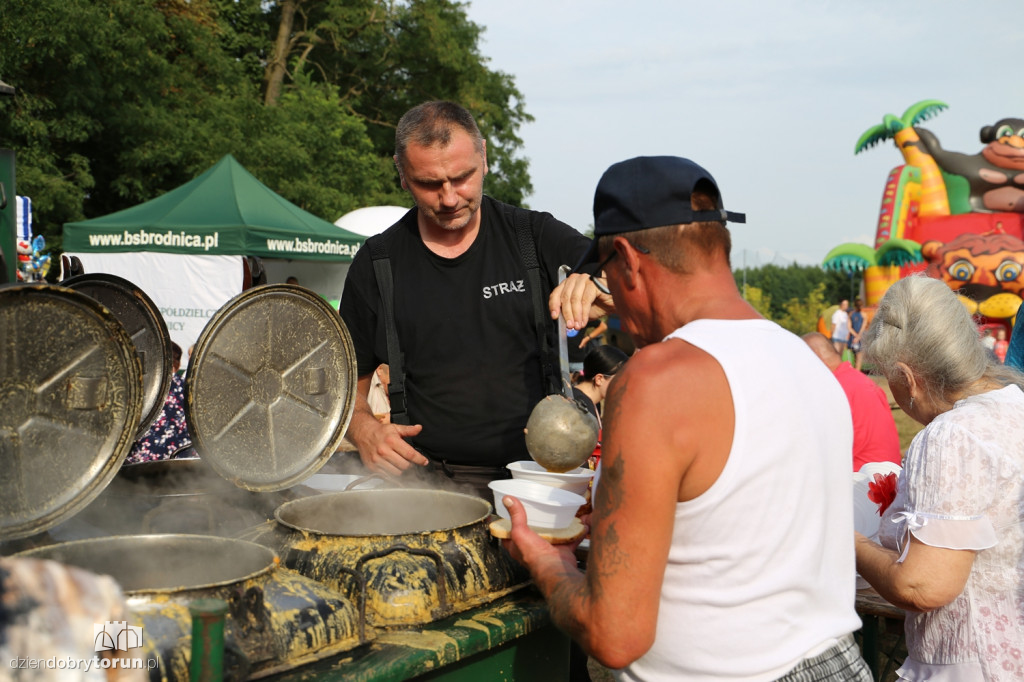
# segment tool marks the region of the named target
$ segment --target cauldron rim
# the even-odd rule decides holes
[[[160,541],[168,541],[209,543],[218,542],[226,547],[230,545],[240,546],[244,545],[252,551],[261,552],[267,555],[267,563],[261,568],[227,579],[193,585],[181,585],[170,587],[129,589],[124,587],[116,576],[111,576],[119,585],[126,596],[155,595],[168,595],[186,592],[204,591],[236,585],[271,573],[279,568],[279,558],[277,552],[270,548],[247,540],[208,535],[186,534],[164,534],[116,535],[67,541],[35,548],[18,553],[13,556],[61,561],[48,555],[61,548],[72,548],[83,546],[100,546],[117,542]],[[63,562],[68,565],[96,572],[95,570],[75,563]]]
[[[492,514],[490,503],[483,499],[472,495],[450,491],[410,488],[352,490],[319,494],[286,502],[275,508],[274,517],[276,523],[291,530],[322,537],[354,538],[397,538],[413,536],[425,536],[440,532],[454,531],[476,525],[488,520]],[[367,532],[363,533],[345,532],[330,532],[293,523],[282,519],[282,513],[296,508],[310,506],[317,500],[334,499],[357,499],[352,496],[390,496],[396,494],[424,494],[452,496],[474,503],[481,504],[482,514],[474,518],[447,525],[443,527],[395,532]]]

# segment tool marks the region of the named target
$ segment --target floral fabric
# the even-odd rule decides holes
[[[907,613],[905,628],[909,656],[900,672],[904,679],[977,679],[994,682],[1024,679],[1024,460],[1024,392],[1013,386],[966,398],[935,419],[916,436],[907,452],[895,499],[883,516],[879,535],[881,544],[903,552],[911,533],[925,544],[952,549],[970,549],[978,552],[964,590],[952,603],[928,613]]]
[[[148,432],[135,442],[124,464],[132,464],[169,459],[180,448],[192,446],[187,427],[185,415],[184,378],[177,374],[172,377],[171,386],[161,413]]]

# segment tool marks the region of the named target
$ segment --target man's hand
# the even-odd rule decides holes
[[[373,418],[371,423],[367,422],[357,438],[349,438],[357,447],[363,464],[372,472],[398,475],[414,464],[425,466],[429,461],[404,439],[419,434],[423,425],[414,425],[382,424]]]
[[[615,312],[614,302],[611,296],[601,293],[590,279],[590,275],[575,273],[568,276],[564,281],[554,288],[549,297],[549,307],[552,319],[557,319],[559,314],[563,314],[567,328],[582,329],[590,319],[596,319],[604,315]]]
[[[368,374],[358,378],[355,406],[346,436],[358,449],[362,463],[372,472],[394,475],[399,475],[412,464],[426,465],[428,460],[403,439],[419,434],[423,425],[401,425],[389,423],[382,424],[374,415],[366,398],[368,394],[373,374]]]
[[[514,559],[530,569],[531,573],[543,564],[550,562],[564,564],[575,570],[576,564],[575,549],[580,542],[561,545],[553,545],[543,539],[527,525],[527,514],[520,501],[512,496],[504,496],[503,502],[509,511],[512,528],[509,539],[501,542]]]

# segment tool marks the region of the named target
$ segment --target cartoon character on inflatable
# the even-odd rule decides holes
[[[961,177],[968,181],[968,200],[973,211],[1012,212],[1024,213],[1024,120],[1016,118],[1005,118],[993,125],[983,127],[980,132],[980,140],[987,144],[979,154],[969,155],[943,150],[934,134],[924,128],[919,130],[921,144],[944,173]]]
[[[896,279],[921,271],[948,282],[972,312],[990,320],[1012,322],[1021,303],[1024,277],[1024,119],[1005,118],[979,129],[983,150],[973,155],[944,150],[935,134],[917,125],[948,107],[939,100],[924,100],[909,107],[901,117],[886,115],[881,123],[867,130],[856,143],[855,154],[891,138],[906,162],[890,171],[883,193],[874,248],[861,244],[840,244],[827,255],[822,267],[838,271],[864,270],[866,305],[873,308]]]
[[[1013,317],[1022,303],[1021,292],[1024,286],[1024,241],[1006,234],[979,235],[967,233],[946,244],[936,241],[929,241],[922,245],[922,254],[929,263],[925,270],[928,275],[942,280],[957,293],[969,311],[989,318],[1002,319]]]

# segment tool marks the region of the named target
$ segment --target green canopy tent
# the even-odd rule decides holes
[[[229,154],[208,170],[188,183],[142,204],[98,218],[65,224],[63,232],[64,251],[79,253],[117,253],[147,251],[184,254],[235,255],[340,262],[349,262],[364,240],[362,236],[346,231],[292,204],[261,183]]]
[[[206,322],[220,306],[243,289],[243,257],[260,257],[269,282],[283,282],[289,276],[297,276],[299,283],[334,301],[340,297],[349,262],[366,238],[338,227],[290,203],[255,178],[230,154],[195,179],[148,202],[104,216],[63,225],[63,247],[66,254],[79,257],[87,272],[104,272],[124,277],[144,290],[162,311],[173,339],[185,349],[195,341]]]

